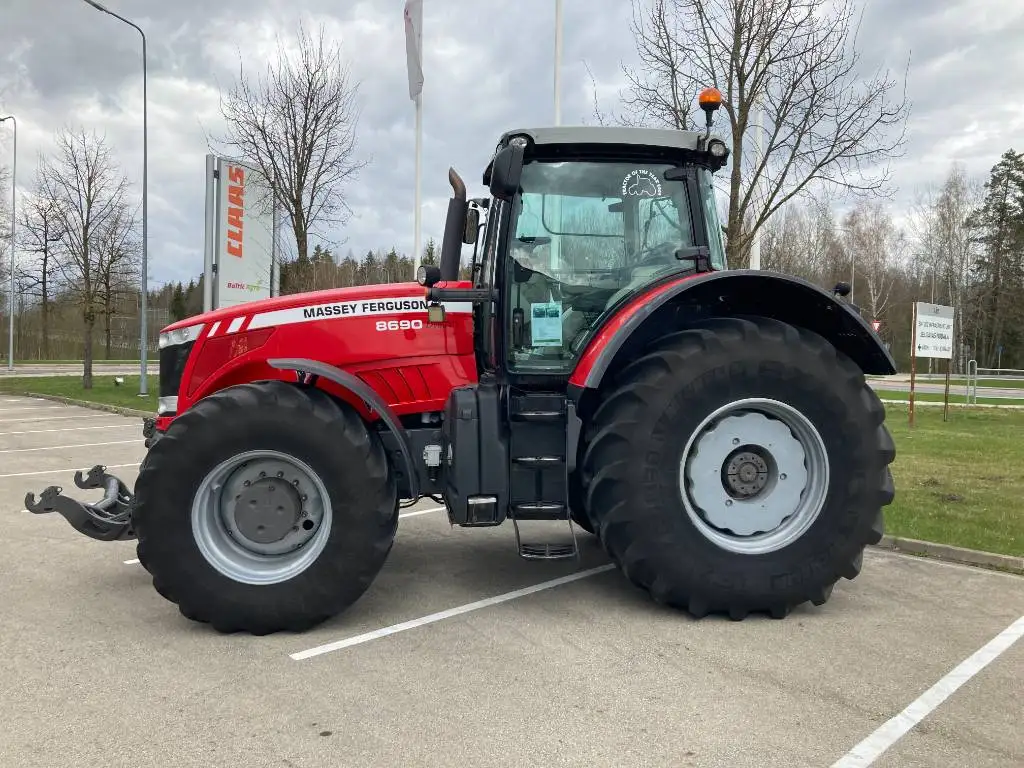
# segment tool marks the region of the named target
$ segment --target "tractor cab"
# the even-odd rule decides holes
[[[465,202],[465,187],[452,170],[450,176],[455,193],[450,205],[440,268],[422,267],[418,278],[435,301],[474,301],[480,366],[517,379],[544,377],[568,378],[591,339],[617,310],[648,288],[684,275],[727,268],[715,198],[712,174],[725,164],[728,153],[725,142],[701,132],[636,128],[555,127],[506,131],[482,177],[492,194],[489,200]],[[474,243],[471,285],[450,285],[457,280],[461,243]],[[479,209],[487,208],[487,226],[479,227]]]
[[[466,201],[465,185],[453,170],[448,173],[454,192],[449,207],[439,267],[421,267],[417,279],[426,288],[436,321],[443,316],[443,302],[470,302],[474,308],[474,328],[480,384],[452,391],[444,420],[443,452],[451,457],[440,485],[453,523],[464,526],[495,525],[511,517],[523,557],[554,558],[576,555],[575,536],[567,543],[524,543],[519,536],[523,521],[574,522],[589,529],[575,469],[583,414],[571,392],[571,379],[602,330],[615,326],[624,309],[661,284],[727,268],[712,179],[729,155],[724,141],[710,136],[711,116],[718,104],[717,98],[705,98],[708,132],[632,128],[558,127],[511,130],[502,135],[482,178],[491,193],[490,199]],[[459,280],[462,244],[474,243],[471,280]],[[479,224],[480,209],[487,209],[486,225]]]

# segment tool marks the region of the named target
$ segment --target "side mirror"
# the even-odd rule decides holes
[[[480,215],[479,209],[473,206],[468,204],[467,207],[465,226],[462,239],[464,244],[474,244],[477,240]]]
[[[490,191],[493,196],[505,200],[510,200],[518,190],[523,166],[524,154],[524,147],[513,143],[508,145],[496,154],[492,162],[489,184]]]

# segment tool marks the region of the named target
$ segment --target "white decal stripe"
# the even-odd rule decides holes
[[[245,319],[245,316],[241,316],[233,319],[230,324],[226,332],[226,333],[231,334],[237,332],[241,326]]]
[[[207,337],[211,337],[215,335],[220,325],[220,321],[216,321],[213,325]]]
[[[247,330],[311,321],[374,316],[388,316],[425,313],[424,298],[420,295],[413,295],[372,299],[364,299],[342,302],[327,302],[267,312],[255,315],[248,326]],[[472,312],[472,304],[468,302],[442,302],[446,312],[457,314]]]

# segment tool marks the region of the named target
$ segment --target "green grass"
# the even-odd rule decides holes
[[[886,511],[886,531],[892,535],[1024,557],[1024,475],[1018,470],[1024,463],[1024,411],[989,409],[950,409],[949,422],[943,422],[942,409],[932,407],[915,409],[915,427],[909,428],[907,406],[887,405],[887,423],[895,441],[897,456],[892,468],[896,489],[895,501]]]
[[[147,377],[148,395],[144,398],[139,396],[139,377],[130,375],[120,376],[125,380],[121,386],[114,386],[114,374],[106,374],[94,368],[92,386],[90,390],[83,389],[81,376],[49,376],[26,378],[12,378],[0,379],[0,392],[7,394],[31,394],[52,395],[152,412],[156,411],[159,381],[155,375]]]

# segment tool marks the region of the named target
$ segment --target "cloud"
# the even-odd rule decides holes
[[[265,67],[273,55],[275,35],[289,36],[299,19],[309,27],[323,22],[329,36],[342,42],[354,78],[360,82],[358,154],[370,163],[346,191],[353,213],[346,225],[319,233],[324,242],[337,244],[340,254],[392,247],[411,252],[413,235],[414,111],[407,92],[401,2],[314,0],[222,0],[215,5],[197,0],[136,4],[120,0],[104,0],[111,9],[130,17],[147,32],[149,59],[149,113],[150,273],[153,285],[197,275],[202,269],[204,160],[208,134],[220,135],[219,90],[230,86],[238,72],[239,56],[250,73]],[[1019,78],[1024,56],[1017,43],[1024,34],[1024,10],[1018,0],[947,0],[926,5],[898,0],[875,0],[867,6],[858,44],[866,65],[889,64],[899,77],[908,53],[913,54],[908,93],[914,103],[906,157],[893,165],[902,204],[908,203],[914,190],[929,182],[939,182],[954,161],[962,161],[970,174],[984,174],[1024,128],[1024,85]],[[553,4],[548,0],[521,0],[512,4],[424,2],[424,71],[423,240],[441,238],[451,164],[463,175],[472,194],[483,194],[480,177],[500,133],[510,128],[553,121]],[[19,186],[29,190],[37,153],[48,152],[54,130],[66,124],[103,132],[139,195],[142,165],[140,39],[137,32],[79,0],[21,0],[6,7],[0,37],[0,107],[19,116]],[[566,3],[561,115],[565,123],[593,122],[591,69],[603,109],[610,109],[624,82],[620,65],[633,62],[630,3],[619,0]],[[0,126],[1,158],[10,157],[9,132]]]

